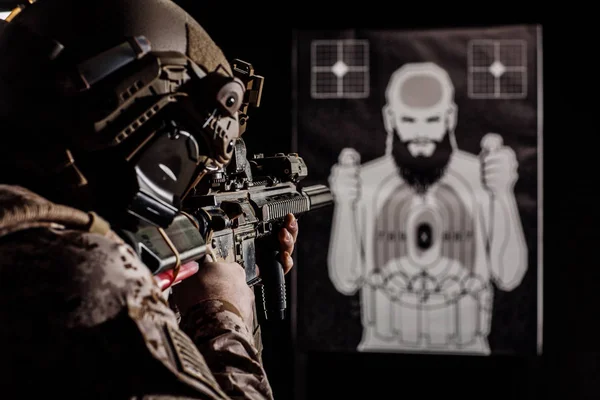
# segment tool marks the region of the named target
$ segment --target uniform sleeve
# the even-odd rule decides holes
[[[204,358],[190,339],[179,327],[174,314],[164,299],[149,270],[144,266],[130,247],[112,238],[81,232],[36,229],[14,235],[0,244],[0,341],[12,344],[6,347],[0,362],[0,369],[7,372],[0,381],[0,391],[10,393],[16,391],[28,398],[28,391],[43,387],[46,394],[55,397],[153,399],[230,399],[219,385]],[[255,396],[255,387],[249,387],[249,396]],[[224,324],[212,332],[228,329]],[[196,328],[203,332],[202,322]],[[218,338],[204,337],[218,342]]]
[[[207,300],[195,306],[183,317],[182,328],[191,338],[204,356],[207,363],[221,387],[231,397],[237,399],[273,399],[273,394],[260,358],[260,354],[255,345],[256,338],[244,322],[239,311],[231,304],[222,300]]]

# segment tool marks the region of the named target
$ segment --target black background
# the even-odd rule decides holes
[[[598,317],[600,273],[596,259],[598,215],[596,190],[597,148],[593,143],[598,132],[598,81],[594,64],[597,32],[590,10],[562,3],[524,10],[525,3],[448,4],[426,3],[409,5],[374,2],[353,5],[348,2],[280,2],[262,6],[255,3],[226,4],[179,0],[183,6],[198,19],[230,58],[236,57],[250,61],[266,79],[263,105],[254,117],[246,137],[251,150],[267,153],[291,151],[292,112],[291,47],[293,29],[390,28],[400,29],[540,23],[544,29],[544,224],[545,228],[544,321],[545,353],[539,357],[480,357],[413,356],[309,353],[301,354],[293,350],[288,324],[265,325],[265,362],[277,398],[380,398],[384,397],[436,399],[456,396],[465,399],[498,398],[527,399],[560,396],[570,399],[596,399],[600,397],[599,340]]]
[[[481,152],[480,140],[488,131],[502,134],[504,144],[515,150],[519,164],[519,178],[514,190],[528,250],[528,268],[521,283],[512,292],[495,291],[492,325],[488,339],[493,354],[535,355],[537,349],[538,239],[537,179],[538,159],[536,153],[538,139],[537,118],[537,38],[535,26],[497,28],[492,31],[436,30],[396,34],[388,30],[322,31],[298,32],[296,36],[297,116],[297,150],[306,162],[309,170],[308,183],[326,184],[331,168],[343,148],[350,147],[360,152],[362,164],[384,154],[387,134],[383,125],[382,109],[385,104],[385,93],[391,74],[401,65],[411,62],[434,62],[447,71],[455,88],[454,99],[458,108],[456,139],[459,149],[477,155]],[[304,235],[298,246],[297,255],[299,268],[297,284],[298,306],[298,345],[301,350],[326,351],[355,351],[363,330],[360,315],[360,295],[346,296],[337,292],[328,275],[327,257],[333,212],[332,208],[301,220]],[[473,39],[515,39],[527,42],[527,95],[526,99],[503,101],[468,98],[466,65],[468,42]],[[363,99],[311,99],[311,41],[323,39],[368,39],[370,54],[370,97]]]
[[[269,4],[178,0],[204,26],[230,58],[248,59],[266,79],[263,105],[253,118],[246,136],[251,151],[267,153],[291,151],[292,114],[291,47],[293,29],[390,28],[399,29],[541,23],[544,29],[544,224],[545,228],[544,319],[544,355],[539,357],[454,357],[308,353],[299,355],[294,350],[290,328],[294,318],[283,323],[265,325],[265,363],[277,399],[404,398],[436,399],[453,397],[479,400],[483,398],[544,399],[551,396],[569,399],[596,399],[600,397],[600,330],[598,325],[600,300],[600,269],[598,265],[598,148],[595,144],[599,129],[598,70],[595,61],[597,54],[597,21],[592,8],[574,3],[526,4],[522,2],[484,3],[415,3],[369,2],[365,5],[346,2],[273,2]]]

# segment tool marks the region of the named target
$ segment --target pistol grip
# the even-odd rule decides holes
[[[285,319],[285,312],[287,307],[286,300],[286,286],[283,268],[279,260],[279,251],[266,251],[262,256],[258,263],[260,270],[260,275],[262,283],[262,288],[263,305],[265,313],[266,320],[281,320]]]

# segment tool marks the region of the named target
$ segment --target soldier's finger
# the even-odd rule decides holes
[[[293,259],[291,256],[291,253],[287,252],[283,252],[281,256],[281,260],[284,272],[284,274],[286,274],[292,269],[294,264]]]
[[[294,248],[294,239],[292,235],[286,228],[282,228],[279,233],[279,239],[281,247],[281,252],[287,252],[292,255]]]
[[[294,215],[290,213],[286,217],[286,224],[285,226],[292,236],[294,242],[296,242],[298,234],[298,225],[297,220]]]

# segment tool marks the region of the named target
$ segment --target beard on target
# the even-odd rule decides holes
[[[432,154],[428,157],[421,155],[413,156],[408,147],[412,141],[402,141],[395,129],[394,131],[392,149],[392,155],[398,168],[398,172],[405,182],[415,189],[418,193],[423,194],[444,175],[450,159],[453,150],[450,141],[450,135],[448,130],[441,141],[432,141],[435,145],[435,149]]]

